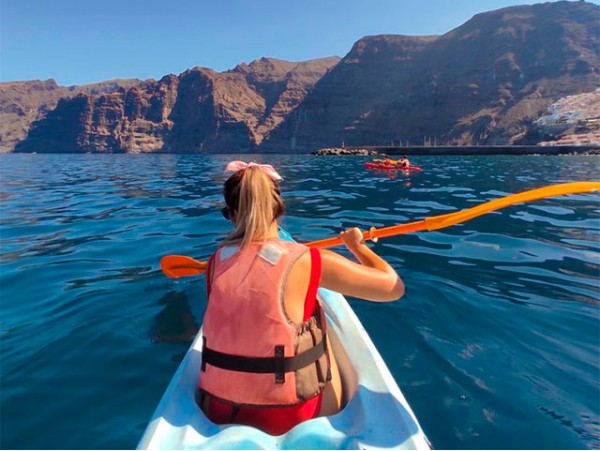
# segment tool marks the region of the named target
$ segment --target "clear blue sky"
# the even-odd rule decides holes
[[[298,61],[334,55],[344,56],[358,39],[366,35],[385,34],[423,35],[442,34],[460,25],[478,13],[513,5],[538,3],[521,0],[184,0],[0,0],[0,81],[55,78],[62,85],[82,84],[116,78],[158,78],[169,73],[178,74],[191,67],[204,66],[223,71],[264,56],[293,61]]]

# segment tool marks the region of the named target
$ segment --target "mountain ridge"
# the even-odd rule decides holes
[[[382,58],[381,41],[389,48],[390,39],[362,39],[316,87],[303,103],[272,136],[269,146],[273,149],[285,149],[291,151],[306,151],[318,146],[355,145],[385,145],[391,142],[428,142],[434,139],[439,143],[448,145],[499,144],[532,144],[526,140],[533,121],[545,112],[549,105],[564,96],[593,90],[599,83],[600,66],[598,29],[599,7],[585,3],[558,2],[529,6],[515,6],[476,15],[469,21],[441,36],[419,44],[408,61],[395,62],[389,58]],[[373,46],[370,60],[358,65],[350,56],[361,41],[363,46]],[[380,99],[377,108],[370,108],[375,99]],[[336,77],[352,83],[337,83]],[[363,89],[367,79],[370,84]]]
[[[97,94],[114,91],[123,87],[129,87],[142,83],[142,80],[134,79],[116,79],[82,85],[64,86],[58,85],[54,79],[41,80],[0,82],[0,153],[12,150],[17,143],[26,137],[32,123],[45,117],[47,112],[55,108],[60,99],[73,97],[80,93]]]
[[[432,142],[449,145],[500,144],[533,144],[535,123],[551,105],[563,97],[593,91],[600,83],[599,29],[600,7],[588,2],[560,2],[508,7],[478,14],[463,24],[439,36],[374,35],[360,38],[343,58],[329,57],[301,62],[293,62],[264,57],[219,73],[209,68],[195,67],[180,73],[99,94],[80,93],[56,104],[56,108],[40,113],[25,137],[14,146],[17,152],[64,152],[70,144],[75,152],[306,152],[318,147],[346,145],[387,145],[391,143]],[[0,150],[8,142],[0,129]]]

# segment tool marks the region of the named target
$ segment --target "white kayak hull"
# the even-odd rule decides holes
[[[197,406],[194,400],[194,394],[200,372],[201,354],[201,330],[190,348],[167,389],[138,445],[138,449],[385,449],[430,449],[428,442],[407,402],[384,362],[363,327],[343,296],[337,293],[321,289],[319,292],[328,322],[328,334],[342,374],[345,396],[349,401],[342,411],[333,416],[317,418],[300,424],[283,436],[272,436],[252,427],[237,425],[217,425],[211,422]]]
[[[344,399],[348,400],[342,411],[332,416],[316,418],[300,424],[282,436],[272,436],[253,427],[238,425],[217,425],[211,422],[197,406],[194,397],[200,371],[202,347],[201,330],[183,360],[161,400],[138,445],[138,449],[387,449],[431,449],[429,443],[401,391],[367,333],[344,297],[337,293],[320,288],[319,294],[326,316],[331,344],[339,366],[344,390]]]

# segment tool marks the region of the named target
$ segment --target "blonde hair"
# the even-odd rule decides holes
[[[242,249],[254,241],[264,240],[273,222],[284,213],[284,204],[277,183],[273,180],[257,166],[250,166],[245,169],[236,172],[224,183],[224,195],[228,210],[234,224],[234,229],[224,240],[225,244],[241,243]]]

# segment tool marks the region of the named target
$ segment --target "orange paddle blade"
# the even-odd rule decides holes
[[[507,196],[484,203],[469,209],[449,214],[425,219],[428,231],[436,230],[467,221],[480,215],[512,205],[536,200],[544,198],[570,194],[582,193],[600,190],[600,182],[574,182],[572,183],[564,183],[527,191],[512,195]]]
[[[596,191],[600,191],[600,182],[574,182],[555,185],[523,192],[493,200],[462,211],[423,219],[415,222],[377,229],[373,229],[363,232],[364,239],[369,240],[422,231],[431,231],[440,229],[464,222],[489,212],[513,205],[544,198],[570,194],[575,194]],[[161,268],[168,277],[180,277],[201,274],[206,271],[207,262],[199,262],[190,257],[173,255],[163,257],[161,261]],[[343,244],[342,240],[337,236],[332,238],[306,243],[308,247],[323,248]]]
[[[207,262],[200,262],[188,256],[176,255],[167,255],[162,258],[160,264],[163,272],[167,277],[175,278],[195,275],[199,275],[205,272],[207,267]]]
[[[462,211],[428,218],[415,222],[371,230],[362,233],[365,240],[381,238],[422,231],[431,231],[440,229],[464,222],[487,213],[512,205],[544,198],[570,194],[574,194],[595,191],[600,191],[600,182],[575,182],[555,185],[527,191],[493,200]],[[308,246],[321,248],[344,244],[338,236],[328,239],[307,243]]]

